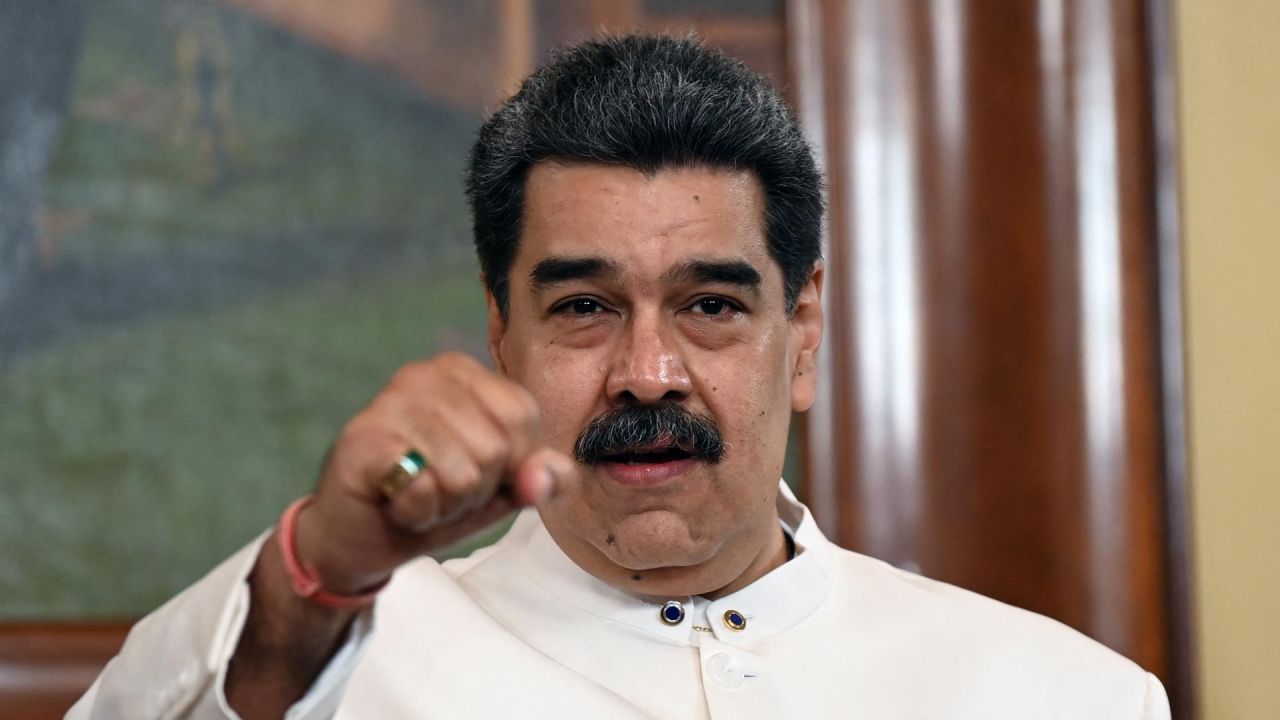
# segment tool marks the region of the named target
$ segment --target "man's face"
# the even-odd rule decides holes
[[[500,368],[533,393],[542,409],[544,443],[572,455],[577,441],[593,420],[616,408],[671,402],[711,422],[725,441],[723,457],[714,463],[659,444],[583,466],[581,487],[543,508],[543,519],[556,541],[582,566],[642,571],[666,568],[709,568],[701,582],[714,583],[745,569],[765,538],[777,536],[776,498],[791,410],[807,410],[813,399],[813,357],[821,332],[818,271],[804,289],[794,318],[786,314],[782,273],[766,248],[763,190],[752,172],[700,168],[664,169],[649,177],[634,169],[596,164],[542,162],[527,177],[521,242],[510,275],[509,314],[504,321],[490,298],[491,349]]]

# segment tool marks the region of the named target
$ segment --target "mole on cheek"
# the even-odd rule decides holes
[[[605,539],[606,545],[613,546],[615,543],[615,538],[613,534],[608,534]]]
[[[643,577],[639,574],[633,574],[630,578],[634,581],[641,581]]]
[[[696,203],[700,203],[700,196],[696,195],[693,196],[693,201]]]

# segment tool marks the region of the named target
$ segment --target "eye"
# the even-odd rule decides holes
[[[695,313],[713,316],[720,315],[726,310],[732,309],[731,303],[727,299],[716,297],[707,297],[697,300],[691,307]]]
[[[599,301],[588,298],[575,298],[562,303],[553,310],[558,313],[574,315],[589,315],[601,312],[604,308]]]

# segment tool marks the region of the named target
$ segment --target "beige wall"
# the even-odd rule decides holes
[[[1176,4],[1179,45],[1186,286],[1193,498],[1202,703],[1206,720],[1280,718],[1280,0],[1179,0]]]

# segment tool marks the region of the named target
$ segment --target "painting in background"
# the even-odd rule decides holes
[[[783,77],[781,8],[778,2],[650,2],[398,0],[15,0],[0,11],[0,25],[12,62],[0,74],[0,167],[0,583],[0,618],[124,618],[147,612],[269,526],[285,503],[310,489],[327,445],[340,426],[405,361],[453,348],[484,356],[484,314],[461,183],[467,149],[481,120],[551,48],[605,30],[696,31],[775,79]]]

